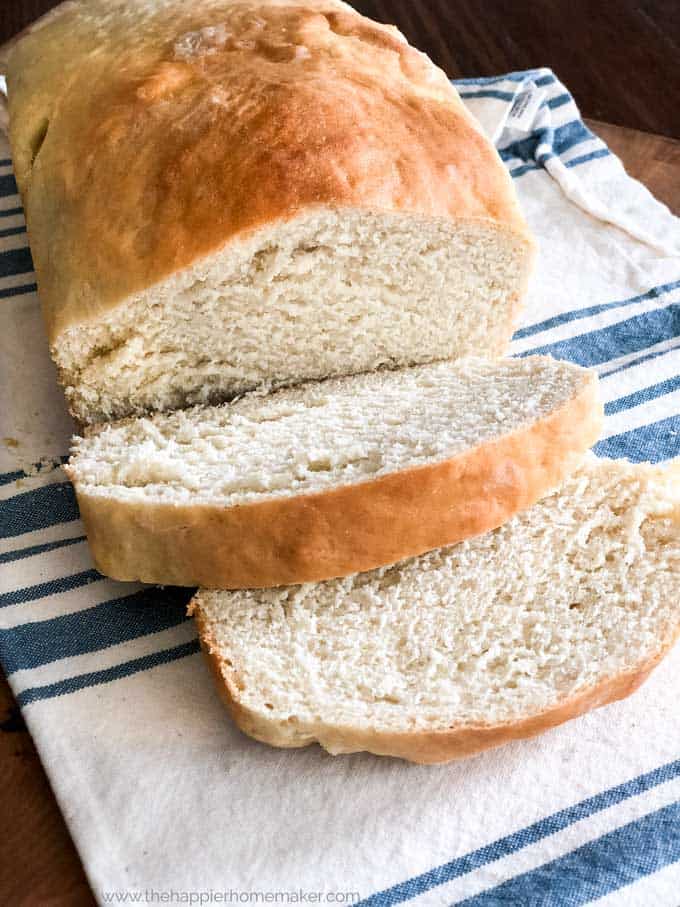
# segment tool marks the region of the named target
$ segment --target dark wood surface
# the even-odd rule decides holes
[[[95,903],[78,856],[39,760],[37,753],[3,675],[0,679],[0,904],[4,907],[92,907]]]
[[[631,128],[680,138],[680,2],[676,0],[357,0],[352,4],[368,16],[397,24],[413,44],[428,53],[452,78],[474,75],[493,75],[507,71],[549,66],[570,89],[581,107],[584,116]]]
[[[591,120],[589,124],[623,160],[628,170],[680,215],[680,142],[638,130],[649,130],[680,137],[680,2],[627,2],[620,0],[597,2],[534,0],[530,2],[491,0],[360,0],[354,4],[372,17],[397,23],[415,45],[426,51],[453,77],[497,73],[549,64],[569,86],[585,114],[610,123]],[[0,676],[0,905],[11,907],[92,907],[95,901],[32,742],[5,679]],[[0,0],[0,43],[52,5],[48,0]]]
[[[680,138],[680,0],[353,0],[353,5],[363,14],[396,24],[414,45],[427,52],[451,77],[485,75],[549,65],[570,88],[580,104],[584,116],[627,127]],[[0,0],[0,44],[54,5],[56,0]]]
[[[656,197],[665,203],[676,215],[680,216],[680,140],[622,127],[587,118],[586,124],[605,141],[613,152],[622,159],[629,174],[644,183]]]

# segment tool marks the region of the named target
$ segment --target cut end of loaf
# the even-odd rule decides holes
[[[379,570],[317,585],[230,593],[201,591],[193,602],[203,645],[210,653],[230,708],[241,729],[275,746],[298,746],[317,741],[332,753],[367,750],[423,762],[446,761],[540,731],[632,692],[670,646],[680,631],[680,521],[678,517],[680,490],[672,472],[592,459],[566,482],[563,488],[492,533]]]
[[[89,0],[71,5],[22,36],[9,54],[8,79],[15,172],[24,201],[34,263],[50,342],[76,419],[84,423],[228,398],[249,389],[475,353],[500,354],[511,334],[531,255],[531,244],[510,178],[497,153],[444,74],[393,29],[370,21],[336,0],[254,1]]]
[[[473,355],[502,355],[515,328],[533,251],[527,235],[485,219],[453,221],[383,213],[321,209],[255,233],[143,292],[102,318],[64,330],[52,347],[74,416],[83,423],[226,400],[250,390],[293,384],[301,381]]]

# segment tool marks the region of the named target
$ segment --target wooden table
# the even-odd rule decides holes
[[[584,111],[621,125],[590,119],[589,124],[623,160],[630,173],[642,181],[675,212],[680,215],[680,142],[668,136],[680,136],[680,4],[669,2],[594,2],[546,0],[510,4],[497,0],[368,0],[354,3],[361,11],[384,21],[395,21],[415,45],[427,51],[452,76],[490,74],[550,64],[569,86]],[[0,678],[0,904],[12,907],[90,907],[95,903],[76,853],[32,743],[6,682]],[[5,0],[0,16],[0,43],[52,4],[50,0]],[[667,137],[625,127],[622,123],[665,133]],[[612,28],[613,19],[618,19],[618,33],[628,36],[623,45]]]

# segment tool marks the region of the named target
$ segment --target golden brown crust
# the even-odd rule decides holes
[[[335,0],[199,0],[82,0],[61,6],[58,14],[29,31],[9,49],[7,63],[13,152],[51,344],[67,329],[97,318],[130,297],[243,235],[321,206],[407,213],[449,220],[488,219],[513,232],[529,249],[530,243],[508,174],[444,75],[389,27],[370,22]]]
[[[192,602],[190,610],[194,615],[202,648],[217,685],[217,689],[233,720],[244,733],[259,741],[275,747],[292,748],[318,743],[333,755],[366,751],[376,755],[391,756],[422,764],[436,764],[464,758],[510,742],[535,736],[592,710],[629,696],[642,684],[675,643],[680,633],[680,623],[676,628],[676,632],[661,643],[658,652],[633,670],[603,680],[595,685],[579,691],[545,711],[516,720],[494,725],[466,725],[428,731],[420,729],[397,731],[366,727],[344,727],[328,725],[322,721],[283,723],[256,712],[243,705],[237,672],[222,657],[199,607]]]
[[[322,580],[375,568],[494,529],[559,485],[599,436],[602,414],[595,374],[589,374],[580,392],[549,416],[515,432],[440,463],[396,472],[367,482],[339,487],[327,492],[289,497],[233,507],[126,502],[88,493],[76,484],[78,500],[97,570],[116,579],[223,589],[266,587]]]

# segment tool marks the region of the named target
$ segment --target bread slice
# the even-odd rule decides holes
[[[7,73],[13,155],[52,352],[75,417],[84,423],[226,399],[252,388],[471,355],[502,356],[516,324],[534,249],[506,169],[442,71],[411,46],[395,28],[374,23],[335,0],[78,0],[65,3],[13,42],[0,61]]]
[[[558,484],[600,434],[601,410],[595,373],[546,356],[493,363],[471,359],[311,383],[265,396],[252,394],[233,403],[95,427],[75,442],[68,472],[74,485],[98,570],[117,579],[220,588],[268,586],[325,579],[375,567],[494,528]]]
[[[443,762],[537,733],[633,692],[667,651],[680,631],[680,465],[673,471],[592,459],[551,495],[491,533],[378,570],[324,583],[269,590],[201,592],[191,602],[200,638],[233,719],[244,732],[273,746],[298,747],[317,741],[332,754],[365,750],[424,763]]]

